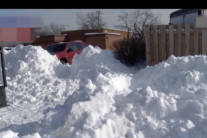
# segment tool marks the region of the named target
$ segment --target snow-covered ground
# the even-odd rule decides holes
[[[114,58],[112,51],[102,50],[97,47],[88,46],[80,55],[75,55],[72,65],[62,65],[55,57],[49,54],[39,46],[30,46],[24,47],[20,45],[10,51],[5,51],[5,62],[8,87],[6,89],[7,98],[9,106],[0,109],[0,138],[179,138],[206,138],[207,132],[207,56],[202,56],[170,57],[169,59],[154,66],[147,66],[127,67]]]

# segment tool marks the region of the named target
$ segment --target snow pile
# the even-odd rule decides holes
[[[29,74],[29,75],[33,74],[37,75],[38,74],[46,74],[51,75],[56,74],[54,73],[60,74],[61,71],[57,72],[57,68],[58,69],[64,68],[59,62],[55,56],[51,56],[48,52],[44,50],[39,46],[35,46],[35,47],[30,45],[25,47],[21,45],[18,45],[18,46],[10,51],[5,51],[5,60],[7,71],[8,76],[11,77],[18,75],[27,74],[25,75]]]
[[[6,130],[8,131],[0,132],[0,138],[19,138],[18,135],[18,133],[14,133],[14,132],[10,130]],[[22,138],[41,138],[39,134],[37,133],[34,134],[21,137]]]
[[[0,137],[15,138],[127,138],[146,138],[150,137],[157,138],[163,138],[167,137],[171,138],[184,137],[188,138],[201,137],[206,137],[207,133],[206,125],[207,121],[207,56],[202,56],[170,57],[169,59],[154,66],[148,66],[144,68],[131,68],[127,67],[114,58],[112,51],[102,50],[97,47],[90,46],[84,49],[80,55],[75,55],[72,65],[62,65],[58,60],[39,47],[28,46],[28,47],[20,46],[5,54],[7,77],[8,83],[7,92],[7,96],[10,106],[0,109]]]
[[[52,56],[47,52],[40,47],[36,47],[30,46],[25,47],[20,45],[10,51],[5,51],[5,62],[8,87],[6,89],[7,98],[9,106],[1,109],[0,122],[0,129],[11,124],[16,124],[11,128],[19,129],[19,125],[23,123],[27,123],[31,122],[38,121],[46,115],[43,111],[47,108],[56,106],[56,104],[64,103],[65,98],[77,87],[73,87],[73,85],[75,80],[69,80],[68,77],[70,74],[70,65],[64,66],[57,60],[55,56]],[[27,129],[21,128],[21,131],[27,131]]]

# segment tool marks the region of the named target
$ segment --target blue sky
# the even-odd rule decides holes
[[[78,28],[77,21],[77,16],[76,18],[77,13],[80,13],[85,14],[85,13],[97,10],[98,9],[0,9],[0,16],[22,16],[41,17],[42,19],[44,24],[47,25],[51,23],[66,25],[67,29],[72,30],[74,30]],[[136,10],[134,9],[101,9],[101,10],[103,13],[103,17],[106,21],[108,23],[108,27],[110,28],[114,28],[114,25],[116,25],[118,21],[118,15],[119,15],[125,12],[130,12]],[[161,19],[162,24],[168,24],[169,22],[169,15],[170,13],[175,11],[179,9],[151,9],[155,14],[159,14]]]

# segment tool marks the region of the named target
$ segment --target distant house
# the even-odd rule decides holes
[[[204,16],[204,9],[182,9],[177,11],[176,11],[170,14],[170,24],[196,24],[196,17],[200,16]]]
[[[36,34],[36,30],[42,28],[43,24],[41,18],[37,17],[0,17],[0,45],[3,46],[13,46],[20,43],[30,43],[35,40]]]
[[[113,42],[119,40],[129,37],[131,37],[133,33],[131,32],[126,31],[122,30],[105,28],[101,28],[103,29],[93,29],[85,30],[81,30],[63,31],[61,35],[57,35],[43,36],[39,38],[37,38],[34,42],[34,44],[39,45],[40,45],[44,48],[48,45],[53,43],[67,41],[77,40],[81,40],[89,44],[94,46],[98,46],[103,49],[109,49],[113,50]]]
[[[177,25],[185,25],[183,24],[195,25],[195,27],[200,28],[207,28],[207,16],[205,16],[206,12],[206,10],[202,9],[182,9],[171,13],[170,16],[170,23],[168,24],[174,25],[172,24]]]

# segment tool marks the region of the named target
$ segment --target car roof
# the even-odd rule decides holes
[[[58,43],[53,43],[47,46],[46,47],[46,48],[52,46],[64,44],[67,44],[69,42],[60,42]]]
[[[59,45],[69,43],[67,42],[58,42],[60,43],[55,43],[49,45]]]
[[[68,41],[71,42],[84,42],[81,40],[71,40],[73,41]]]
[[[74,42],[87,43],[81,40],[71,40],[73,41],[63,42],[53,43],[47,46],[46,47],[45,49],[51,46],[64,44],[65,42],[65,44],[69,43]]]

